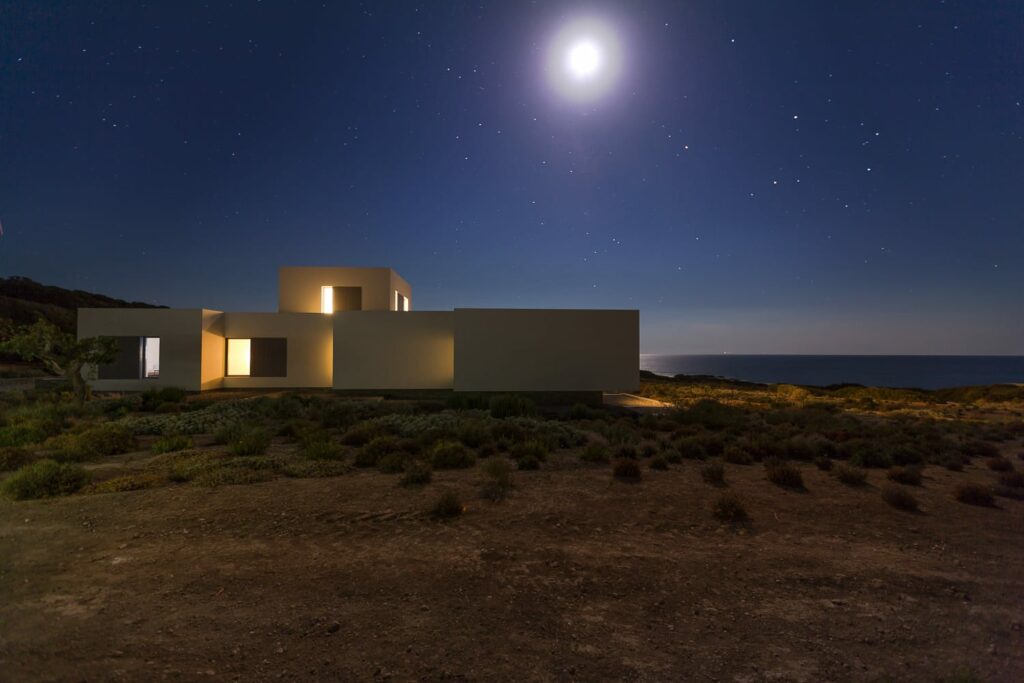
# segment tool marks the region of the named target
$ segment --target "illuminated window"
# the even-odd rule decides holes
[[[156,337],[142,337],[142,355],[143,377],[148,378],[159,378],[160,374],[160,338]]]
[[[227,376],[269,377],[287,377],[287,338],[268,338],[236,339],[228,338],[227,343]]]
[[[321,291],[321,309],[323,314],[334,314],[334,288],[331,286],[322,286]]]
[[[409,311],[409,299],[396,290],[395,293],[395,311]]]
[[[227,375],[232,376],[250,376],[251,339],[227,339]]]

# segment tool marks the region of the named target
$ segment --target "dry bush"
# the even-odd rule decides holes
[[[703,465],[700,469],[700,473],[703,481],[711,485],[718,486],[725,486],[725,473],[723,464],[717,460]]]
[[[998,472],[1006,472],[1013,471],[1013,466],[1011,462],[1002,456],[994,457],[986,459],[986,465],[990,470]]]
[[[447,491],[442,494],[431,507],[430,514],[437,519],[450,519],[461,515],[465,510],[461,500],[457,494],[451,491]]]
[[[745,508],[739,498],[733,493],[729,492],[721,495],[714,504],[713,509],[713,513],[714,517],[724,522],[737,525],[740,524],[745,524],[749,522],[749,516]]]
[[[639,481],[642,475],[639,465],[635,460],[627,459],[622,459],[617,461],[613,467],[613,476],[618,479],[628,481]]]
[[[962,483],[957,486],[954,492],[955,498],[959,501],[967,504],[979,506],[990,507],[994,506],[994,497],[988,488],[981,485],[969,483]]]
[[[863,486],[866,482],[867,474],[865,470],[841,463],[832,469],[836,477],[839,481],[847,485],[856,487]]]
[[[891,481],[902,484],[916,486],[920,486],[922,482],[922,475],[919,468],[911,467],[901,467],[897,466],[890,469],[887,474],[887,478]]]
[[[906,489],[894,484],[887,484],[882,488],[881,495],[884,501],[895,508],[906,511],[914,512],[918,510],[918,504],[916,498]]]
[[[783,488],[795,490],[805,490],[804,484],[800,470],[796,466],[774,457],[764,460],[766,475],[769,481]]]

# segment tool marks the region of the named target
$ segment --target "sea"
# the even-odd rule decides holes
[[[679,374],[702,375],[761,383],[782,383],[813,386],[824,386],[840,384],[929,389],[1009,383],[1024,384],[1024,356],[1006,356],[822,355],[682,355],[640,354],[640,369],[668,376]]]

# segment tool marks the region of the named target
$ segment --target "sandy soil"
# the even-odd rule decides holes
[[[395,477],[366,471],[329,479],[283,480],[211,490],[192,485],[22,503],[0,502],[0,679],[6,681],[277,680],[802,681],[943,680],[965,666],[987,681],[1024,681],[1024,502],[1000,499],[998,509],[973,508],[951,499],[952,485],[969,480],[990,483],[993,475],[975,465],[962,474],[931,467],[918,494],[924,512],[912,515],[889,508],[878,495],[884,472],[872,471],[867,489],[851,489],[809,466],[802,467],[809,493],[786,492],[766,482],[762,466],[727,466],[727,476],[754,518],[750,530],[738,531],[717,523],[708,511],[720,491],[701,483],[695,462],[663,472],[646,471],[640,484],[613,482],[606,467],[518,473],[514,495],[498,504],[476,498],[480,471],[441,473],[425,489],[403,490]],[[460,492],[468,504],[464,516],[438,523],[423,512],[447,488]]]

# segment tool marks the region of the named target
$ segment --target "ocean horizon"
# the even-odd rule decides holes
[[[1024,356],[940,356],[918,355],[829,355],[683,354],[640,354],[640,369],[663,375],[704,375],[728,379],[769,384],[781,383],[811,386],[825,386],[841,384],[903,388],[938,389],[965,386],[1024,383]]]

